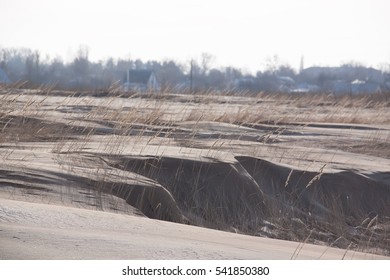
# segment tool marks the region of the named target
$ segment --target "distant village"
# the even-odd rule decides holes
[[[88,50],[80,49],[71,62],[65,64],[61,58],[43,58],[39,52],[26,49],[0,49],[0,84],[22,84],[26,87],[38,87],[44,85],[59,89],[96,90],[110,89],[113,85],[124,91],[151,92],[191,92],[207,90],[217,92],[254,92],[307,93],[323,92],[335,94],[350,94],[355,95],[369,93],[390,93],[390,67],[385,71],[351,63],[335,67],[313,67],[303,68],[303,64],[298,72],[288,65],[271,65],[263,71],[259,71],[254,75],[244,73],[239,69],[233,67],[213,68],[210,55],[202,55],[201,59],[197,61],[193,60],[184,64],[173,61],[146,61],[127,59],[115,59],[111,58],[97,62],[89,61]]]

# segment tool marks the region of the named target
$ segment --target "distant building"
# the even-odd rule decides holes
[[[328,90],[336,94],[352,94],[356,95],[357,94],[374,93],[378,93],[382,92],[382,87],[380,83],[367,81],[357,80],[350,82],[349,82],[342,80],[338,80],[336,81],[332,81],[329,85]]]
[[[321,90],[321,88],[319,86],[311,84],[305,83],[299,83],[290,91],[293,93],[313,93],[320,92]]]
[[[0,84],[9,84],[11,82],[4,70],[3,71],[0,67]]]
[[[352,94],[375,93],[381,92],[386,89],[385,76],[381,71],[373,68],[368,68],[361,66],[353,66],[346,65],[339,67],[312,67],[301,70],[300,78],[308,84],[317,85],[322,91],[337,94]],[[301,87],[298,91],[303,91]]]
[[[248,90],[250,91],[255,89],[255,81],[253,77],[247,76],[245,77],[243,77],[235,79],[233,83],[233,87],[232,88],[237,91],[244,91]]]
[[[390,91],[390,82],[385,82],[385,83],[384,87],[386,91]]]
[[[328,80],[342,80],[351,82],[357,79],[369,82],[374,82],[380,84],[384,82],[384,77],[382,72],[376,69],[372,68],[368,68],[360,66],[355,67],[349,66],[342,66],[340,67],[310,67],[302,70],[300,74],[306,79],[312,82],[324,82]]]
[[[353,94],[375,93],[380,93],[382,90],[381,86],[379,83],[373,82],[369,82],[358,80],[356,80],[351,83],[351,90]]]
[[[290,77],[286,76],[279,76],[277,77],[278,91],[288,93],[292,92],[294,90],[296,82],[295,84],[295,80]]]
[[[142,92],[153,91],[158,91],[160,88],[159,84],[153,71],[147,70],[133,70],[131,69],[127,71],[126,81],[123,86],[124,89],[130,91],[138,91]]]
[[[352,92],[352,84],[344,80],[333,80],[335,81],[331,81],[327,82],[326,86],[326,90],[332,92],[330,93],[339,94],[351,94]]]

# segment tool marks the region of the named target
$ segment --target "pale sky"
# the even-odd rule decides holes
[[[243,70],[252,72],[264,68],[267,58],[278,55],[279,59],[297,69],[303,54],[306,68],[313,65],[332,66],[351,61],[359,62],[369,66],[378,67],[384,63],[390,63],[390,0],[227,0],[223,1],[209,0],[104,0],[99,1],[69,0],[64,1],[52,0],[0,0],[0,47],[25,47],[38,50],[53,57],[60,56],[66,60],[71,60],[80,45],[88,46],[91,60],[120,57],[147,60],[160,60],[173,59],[186,64],[191,58],[199,58],[202,53],[209,53],[215,56],[214,66],[234,66]]]

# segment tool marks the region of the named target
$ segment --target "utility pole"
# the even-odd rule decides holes
[[[299,72],[300,73],[303,71],[304,67],[304,57],[302,54],[301,58]]]

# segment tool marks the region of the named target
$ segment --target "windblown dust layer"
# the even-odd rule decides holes
[[[390,137],[389,110],[380,103],[363,106],[360,100],[350,101],[358,107],[352,110],[344,99],[318,102],[308,99],[304,108],[301,99],[293,100],[279,95],[273,99],[268,96],[247,97],[166,95],[158,98],[153,96],[106,97],[45,95],[40,92],[5,90],[1,96],[0,133],[0,198],[44,204],[61,205],[126,214],[258,236],[312,243],[385,255],[390,255]],[[0,215],[2,221],[7,223],[7,214],[4,210]],[[313,122],[302,116],[311,111]],[[302,113],[293,119],[291,112]]]

